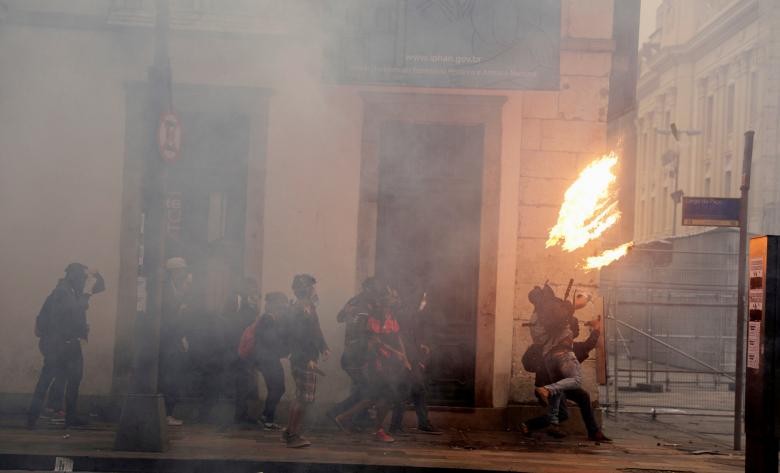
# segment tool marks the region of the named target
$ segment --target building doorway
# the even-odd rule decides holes
[[[189,263],[193,276],[193,292],[199,296],[210,312],[219,313],[231,291],[235,289],[244,272],[247,171],[249,148],[249,117],[227,110],[220,110],[201,101],[201,106],[186,107],[179,113],[186,128],[182,143],[182,158],[170,165],[166,178],[166,257],[183,256]]]
[[[376,252],[375,273],[398,288],[403,297],[414,300],[414,307],[425,292],[428,306],[422,313],[424,336],[431,346],[433,356],[430,367],[430,402],[439,405],[473,406],[475,401],[476,328],[480,254],[480,234],[484,129],[482,125],[414,123],[399,121],[382,122],[379,135]]]

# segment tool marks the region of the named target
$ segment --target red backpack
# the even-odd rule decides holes
[[[245,328],[241,336],[238,348],[238,354],[241,359],[246,361],[250,359],[254,353],[255,345],[255,338],[257,325],[260,320],[256,320],[251,324]]]

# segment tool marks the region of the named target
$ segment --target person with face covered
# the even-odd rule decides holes
[[[286,294],[279,292],[271,292],[265,295],[265,310],[255,328],[255,356],[257,369],[262,375],[266,385],[267,394],[260,422],[266,430],[280,430],[281,428],[275,421],[276,409],[285,391],[284,371],[280,359],[289,356],[288,333],[288,314],[290,307]]]
[[[239,424],[256,424],[255,420],[251,419],[248,413],[248,400],[257,399],[256,376],[252,361],[241,359],[237,352],[241,337],[245,329],[254,323],[259,315],[259,292],[257,282],[253,277],[245,277],[242,282],[241,287],[229,300],[224,314],[225,342],[224,350],[228,371],[234,383],[235,391],[235,400],[234,423]]]
[[[406,351],[400,332],[400,325],[396,317],[400,302],[397,292],[388,285],[379,285],[377,289],[379,293],[372,297],[376,298],[375,304],[367,306],[368,312],[363,326],[366,339],[365,372],[366,387],[361,390],[362,400],[343,412],[330,418],[344,431],[353,416],[372,406],[377,410],[373,434],[376,441],[387,443],[395,442],[394,438],[385,432],[383,424],[391,406],[402,398],[401,385],[411,370]]]
[[[344,350],[340,361],[342,368],[350,378],[351,382],[350,394],[343,400],[335,405],[326,415],[341,429],[345,429],[340,420],[343,414],[365,399],[368,384],[366,376],[366,366],[368,345],[367,321],[370,314],[376,311],[380,301],[381,293],[381,285],[376,277],[369,277],[364,280],[361,292],[349,300],[338,314],[337,321],[345,324]]]
[[[46,300],[36,321],[36,333],[40,338],[40,346],[44,359],[44,364],[34,392],[28,414],[27,427],[34,428],[39,417],[46,393],[55,378],[64,383],[65,395],[65,427],[84,425],[87,423],[77,416],[77,404],[80,384],[83,374],[83,359],[81,345],[81,340],[87,341],[89,330],[86,314],[91,296],[106,289],[102,276],[96,271],[91,274],[96,280],[90,294],[84,291],[87,279],[90,275],[87,266],[79,263],[70,263],[65,270],[65,277],[59,280],[58,284]]]
[[[291,308],[289,319],[289,336],[290,362],[293,376],[296,386],[296,394],[290,408],[287,428],[282,434],[288,448],[300,448],[310,446],[310,442],[301,436],[305,414],[308,406],[314,402],[316,393],[317,375],[320,371],[317,365],[319,358],[327,359],[330,351],[322,333],[316,308],[318,298],[315,286],[317,280],[309,274],[299,274],[294,277],[292,287],[296,299]]]
[[[400,333],[406,349],[406,356],[412,369],[407,372],[401,384],[399,395],[393,408],[389,431],[390,435],[404,435],[403,419],[407,401],[411,401],[414,406],[417,419],[417,432],[432,435],[441,435],[442,431],[434,427],[429,419],[427,401],[427,383],[429,375],[428,368],[431,362],[431,350],[425,335],[425,324],[423,320],[427,313],[427,293],[425,292],[418,298],[408,296],[412,291],[405,291],[408,299],[399,312]],[[415,304],[410,301],[420,301]]]

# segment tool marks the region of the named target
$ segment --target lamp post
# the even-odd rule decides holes
[[[167,164],[160,157],[158,145],[158,126],[161,114],[171,109],[171,74],[168,50],[168,35],[169,7],[168,0],[156,0],[155,47],[154,61],[148,72],[148,105],[144,116],[148,130],[148,149],[144,163],[142,192],[143,196],[144,220],[143,265],[139,277],[146,281],[146,306],[137,313],[134,341],[134,362],[128,394],[124,402],[114,445],[115,450],[160,452],[167,449],[168,437],[165,408],[163,398],[158,392],[157,385],[159,354],[159,329],[160,325],[164,253],[164,184]]]

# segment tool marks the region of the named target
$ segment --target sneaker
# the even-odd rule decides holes
[[[546,431],[546,434],[551,437],[557,439],[562,439],[566,437],[567,435],[566,433],[562,431],[558,425],[550,425]]]
[[[310,442],[299,435],[287,435],[286,446],[289,448],[302,448],[310,446],[312,442]]]
[[[525,422],[520,422],[518,425],[518,429],[521,434],[526,437],[532,437],[533,435],[532,431],[530,429]]]
[[[282,426],[273,422],[262,422],[262,425],[265,430],[274,431],[279,431],[283,429]]]
[[[375,436],[376,440],[380,442],[387,443],[392,443],[396,440],[394,438],[386,433],[385,433],[384,429],[380,428],[380,429],[376,431]]]
[[[432,425],[430,424],[426,424],[428,425],[420,426],[418,427],[418,431],[421,433],[431,435],[442,435],[443,433],[442,431],[436,428]]]
[[[179,426],[183,425],[183,421],[172,416],[168,416],[166,417],[167,425],[170,426]]]
[[[599,430],[594,433],[588,435],[588,439],[592,441],[594,441],[598,443],[602,442],[607,443],[611,443],[612,441],[613,440],[605,436],[601,430]]]
[[[536,387],[534,392],[538,400],[540,405],[544,407],[547,407],[549,403],[550,392],[547,388],[543,387]]]
[[[52,412],[49,417],[49,422],[58,424],[65,423],[66,421],[66,416],[64,411],[60,410],[58,411]]]

